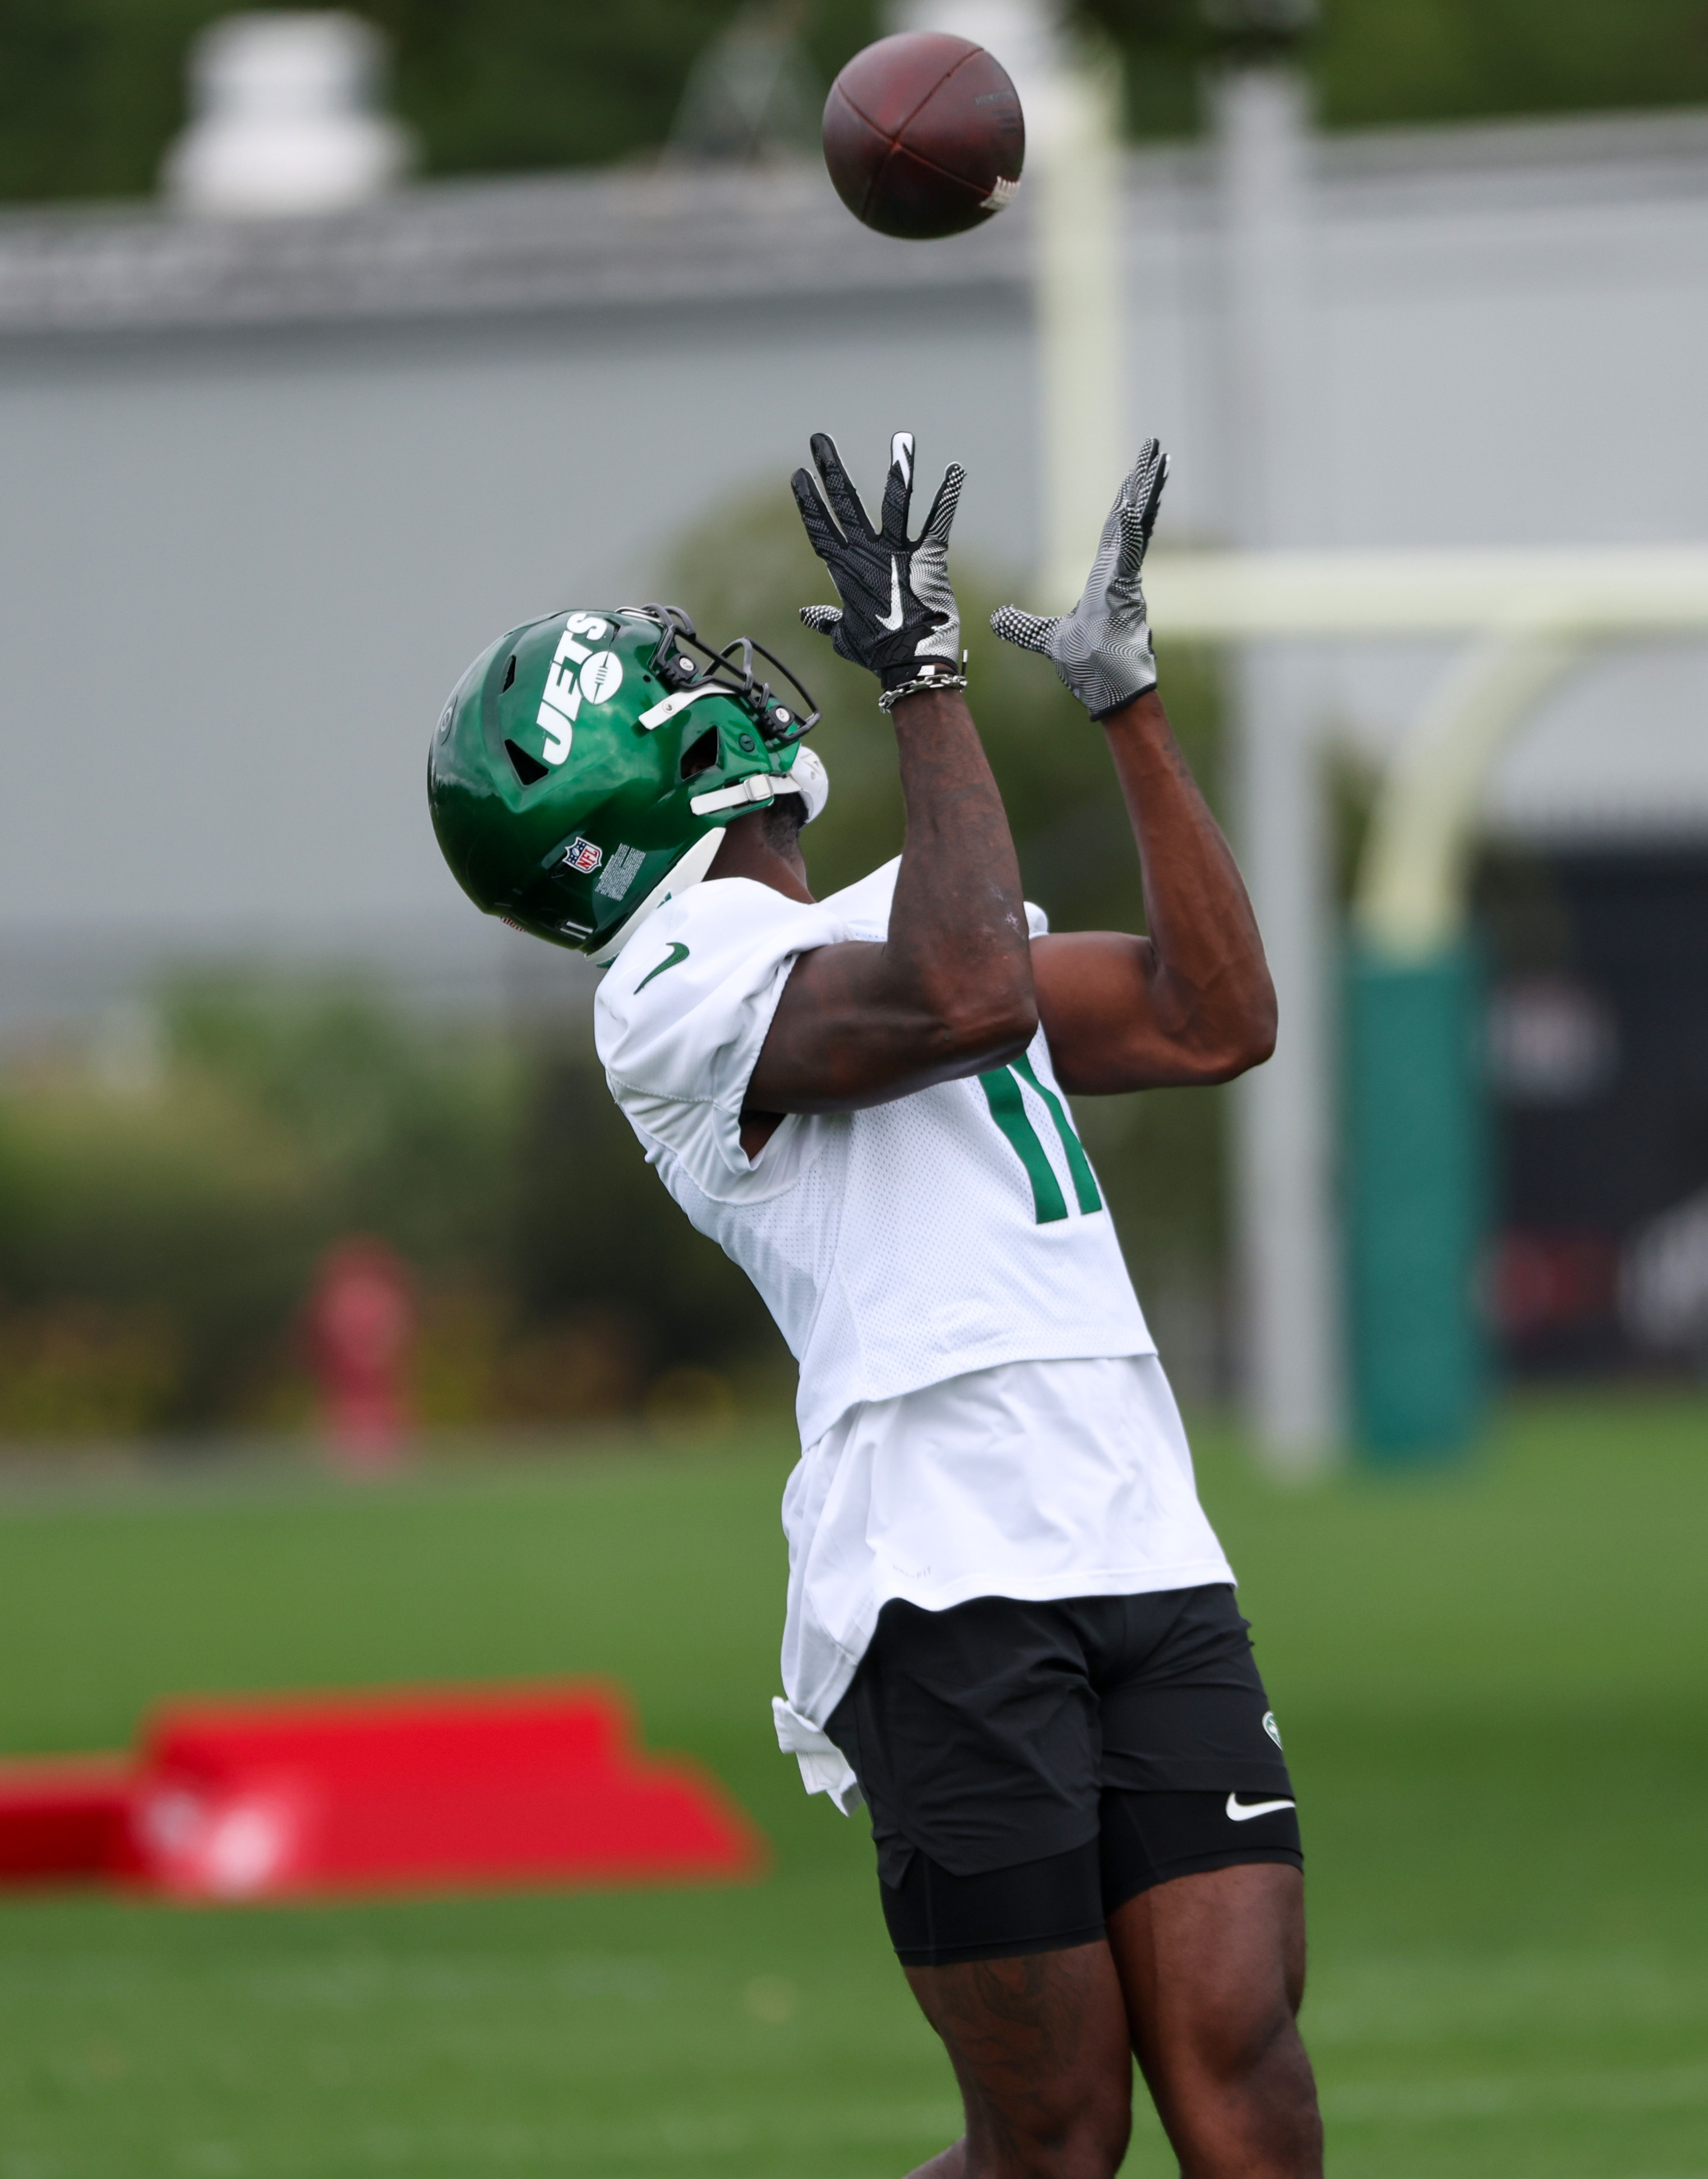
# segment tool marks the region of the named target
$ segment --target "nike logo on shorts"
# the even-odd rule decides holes
[[[1295,1807],[1294,1800],[1285,1798],[1264,1801],[1243,1806],[1231,1792],[1228,1797],[1225,1812],[1229,1819],[1236,1822],[1242,1822]]]

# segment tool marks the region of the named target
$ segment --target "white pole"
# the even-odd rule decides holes
[[[1236,1229],[1246,1397],[1260,1454],[1278,1472],[1303,1474],[1328,1463],[1340,1437],[1344,1402],[1338,1248],[1332,1159],[1333,1082],[1328,861],[1318,768],[1319,672],[1311,654],[1291,645],[1247,643],[1233,672],[1233,749],[1238,842],[1278,990],[1281,1023],[1274,1058],[1240,1084],[1234,1106]],[[1321,523],[1313,382],[1308,109],[1302,78],[1279,64],[1234,68],[1216,81],[1213,105],[1222,165],[1227,274],[1225,347],[1234,528],[1248,549],[1316,542]]]
[[[1042,423],[1040,593],[1050,611],[1071,606],[1084,585],[1114,491],[1136,450],[1126,444],[1123,392],[1121,202],[1119,65],[1113,55],[1087,60],[1070,52],[1035,89],[1028,113],[1028,165],[1035,177],[1034,239]]]

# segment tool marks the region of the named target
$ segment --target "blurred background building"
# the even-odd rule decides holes
[[[1129,5],[1066,27],[1012,6],[918,11],[1107,92],[1130,133],[1114,159],[1108,281],[1048,298],[1047,238],[1073,207],[1061,154],[1001,221],[928,249],[873,236],[846,217],[812,154],[818,99],[836,64],[884,25],[858,7],[662,12],[619,52],[591,9],[387,6],[353,17],[87,5],[89,37],[14,55],[0,184],[22,200],[0,217],[0,640],[9,790],[0,800],[0,1432],[256,1426],[298,1414],[304,1364],[294,1311],[320,1253],[346,1230],[378,1232],[421,1272],[429,1420],[574,1419],[649,1397],[716,1402],[777,1376],[779,1354],[732,1272],[676,1221],[606,1111],[584,1047],[590,973],[478,918],[440,863],[421,793],[424,741],[447,688],[495,630],[557,605],[681,594],[714,634],[775,634],[827,699],[826,875],[850,877],[897,839],[875,718],[788,618],[820,578],[791,531],[786,478],[822,427],[872,476],[896,426],[971,473],[957,531],[972,596],[1055,585],[1079,513],[1059,501],[1060,354],[1102,339],[1118,370],[1085,438],[1118,449],[1154,430],[1174,453],[1168,542],[1363,548],[1693,542],[1708,523],[1708,45],[1574,33],[1512,80],[1477,22],[1497,12],[1512,41],[1551,11],[1347,1],[1284,61],[1291,19]],[[1476,878],[1494,1177],[1481,1304],[1510,1370],[1691,1369],[1708,1349],[1708,648],[1688,638],[1611,647],[1546,700],[1493,773]],[[1239,740],[1278,706],[1306,734],[1310,852],[1328,952],[1377,781],[1452,657],[1445,640],[1250,648],[1241,667],[1167,648],[1193,743],[1240,824]],[[1144,1100],[1088,1121],[1168,1360],[1196,1392],[1224,1391],[1249,1359],[1251,1310],[1233,1265],[1220,1100]],[[1033,891],[1062,922],[1133,913],[1096,762],[1045,778],[1036,733],[1075,731],[1044,678],[983,649],[974,661]],[[1333,1162],[1334,1023],[1323,981],[1313,1140]],[[1251,158],[1289,178],[1285,231],[1251,229]],[[1287,349],[1279,402],[1251,387],[1240,373],[1271,333]],[[1079,504],[1106,502],[1120,453],[1081,479]],[[1338,1419],[1306,1386],[1307,1435]]]

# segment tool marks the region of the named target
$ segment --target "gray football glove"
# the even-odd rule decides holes
[[[1154,686],[1158,678],[1140,574],[1169,469],[1168,458],[1155,438],[1146,441],[1111,509],[1084,592],[1070,614],[1043,617],[1008,605],[992,615],[991,627],[998,637],[1051,657],[1061,680],[1095,717],[1103,717]]]

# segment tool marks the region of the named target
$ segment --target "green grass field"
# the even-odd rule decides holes
[[[599,1671],[636,1691],[651,1746],[690,1750],[719,1772],[771,1836],[776,1869],[759,1885],[718,1891],[452,1899],[331,1909],[172,1910],[96,1896],[12,1896],[0,1909],[0,2179],[357,2179],[357,2175],[612,2174],[612,2179],[886,2179],[941,2144],[957,2123],[947,2072],[886,1951],[862,1829],[803,1797],[769,1728],[784,1565],[775,1504],[790,1452],[771,1442],[446,1472],[364,1492],[284,1473],[0,1497],[0,1748],[33,1752],[123,1744],[145,1704],[167,1692]],[[1517,1409],[1472,1472],[1431,1480],[1349,1479],[1289,1496],[1253,1479],[1228,1442],[1202,1437],[1204,1493],[1234,1556],[1302,1799],[1314,1923],[1306,2024],[1343,2179],[1708,2179],[1708,1406],[1577,1399]],[[1162,2174],[1174,2165],[1147,2119],[1126,2169]]]

